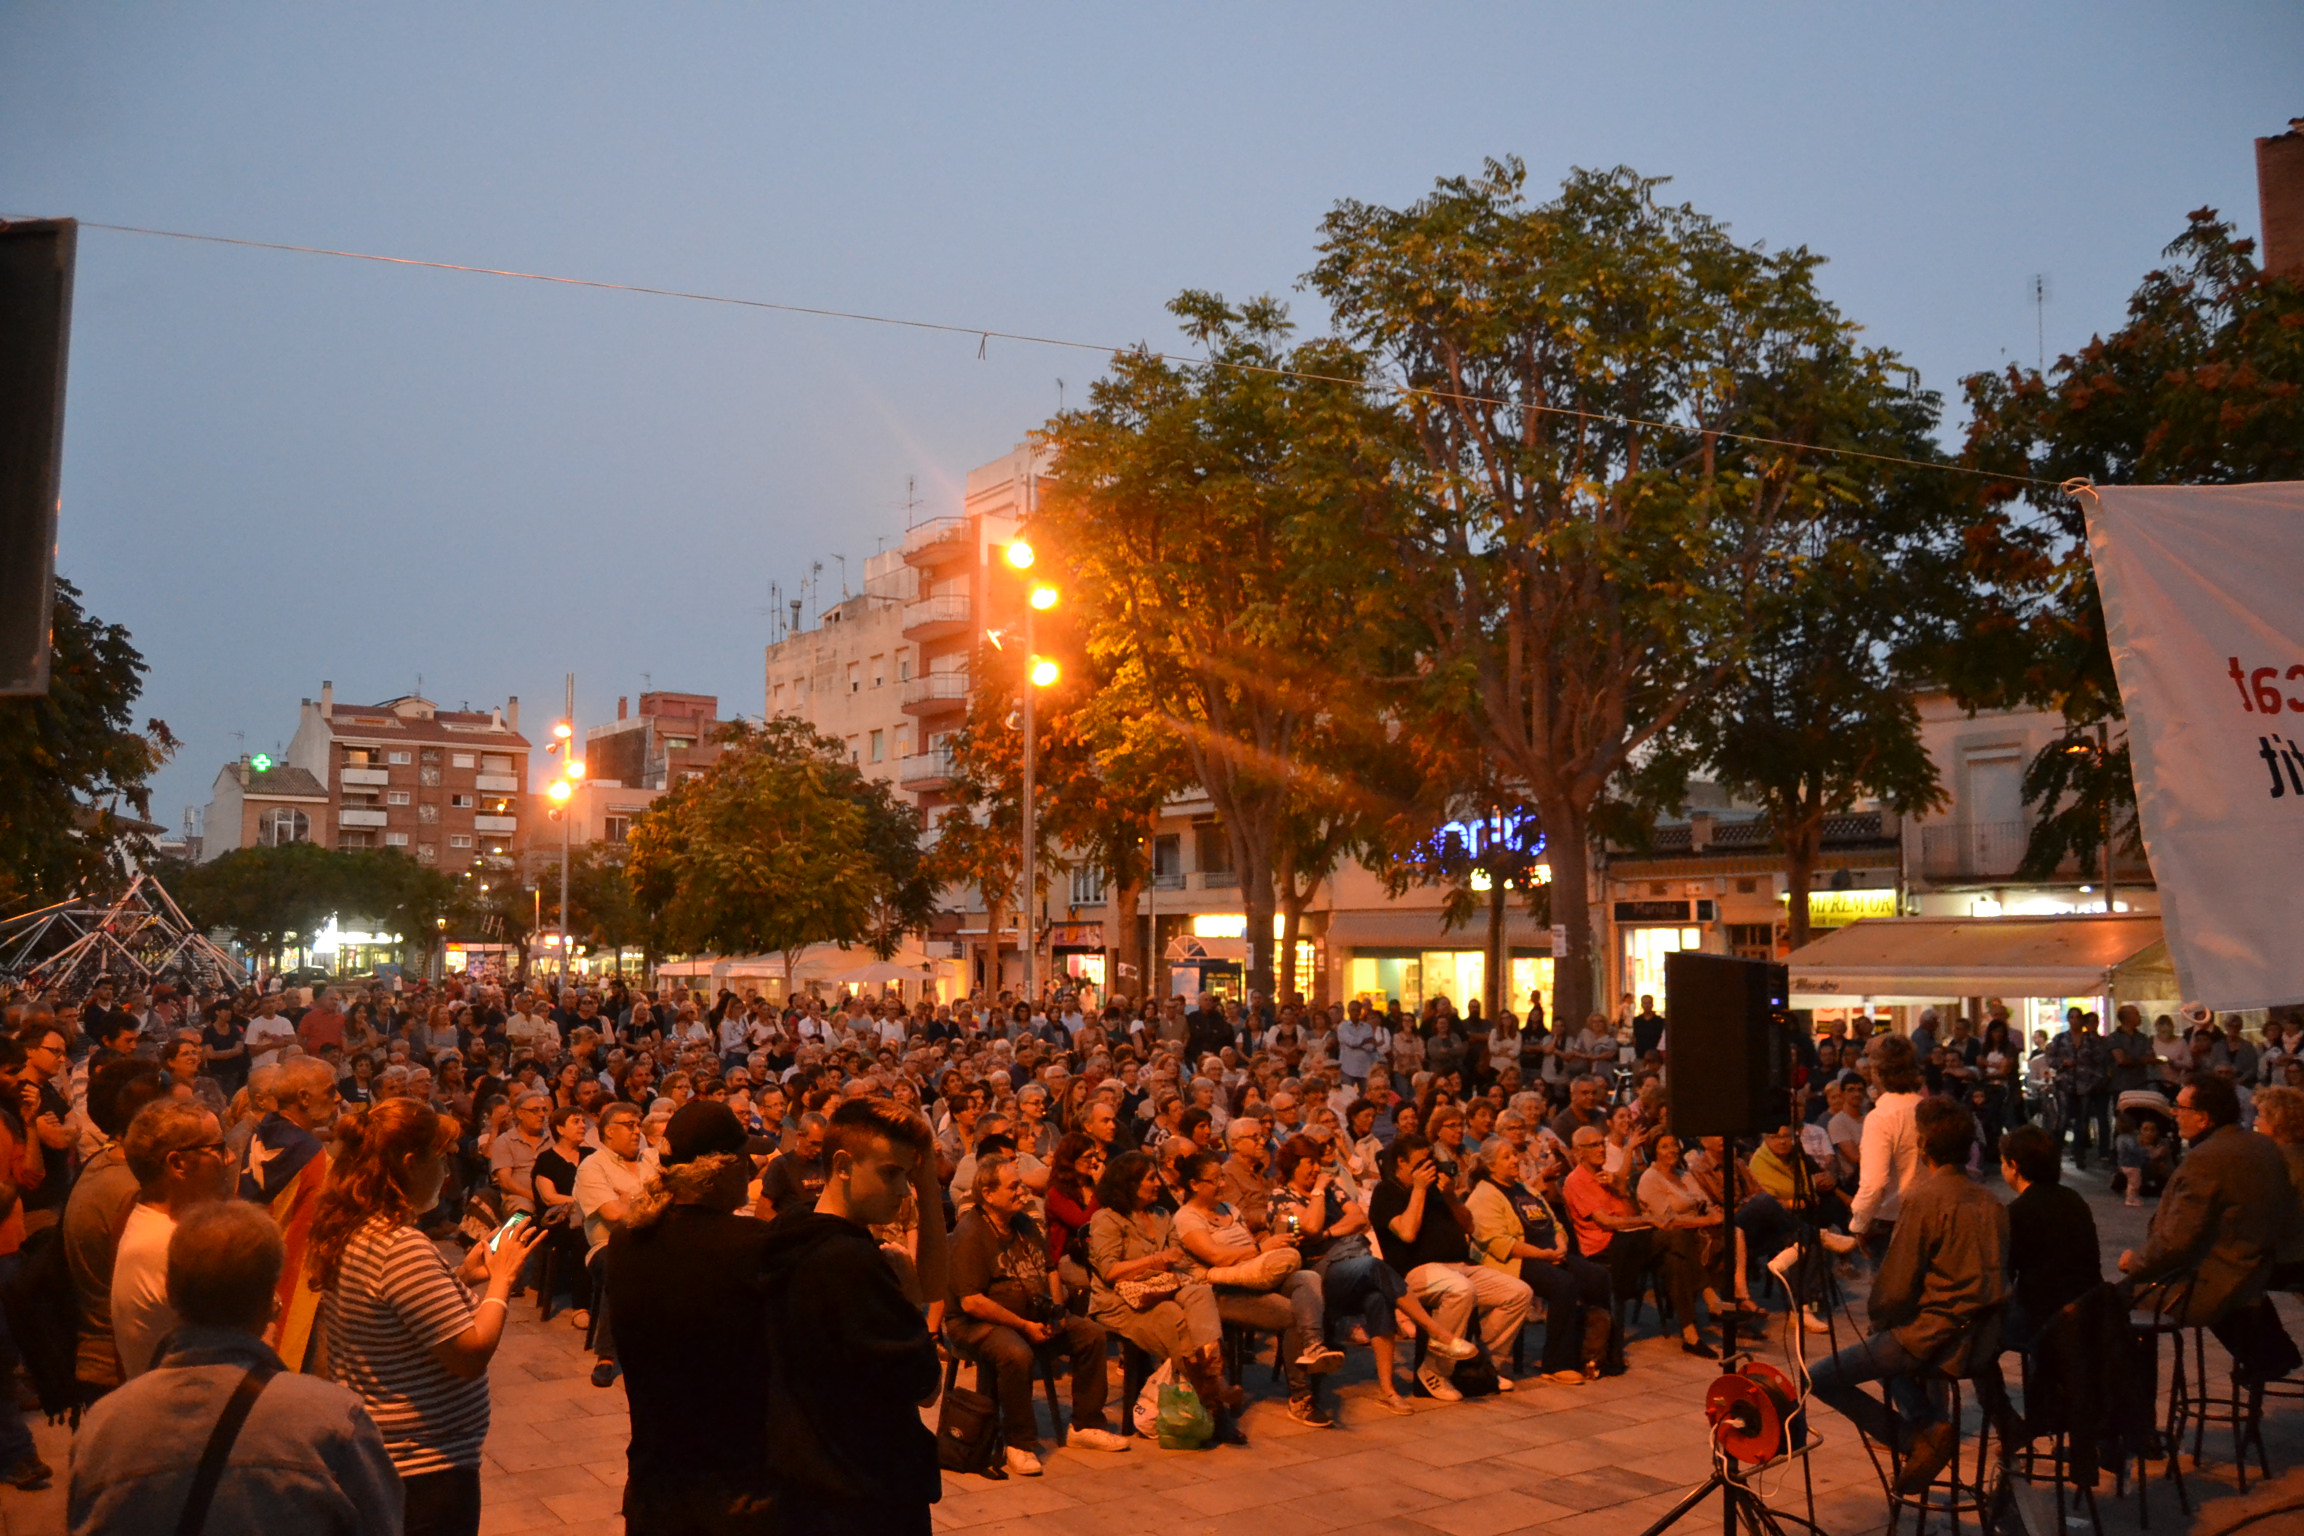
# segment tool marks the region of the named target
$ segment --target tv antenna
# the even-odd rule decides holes
[[[2036,313],[2036,354],[2038,371],[2045,374],[2044,311],[2045,305],[2049,298],[2049,282],[2046,273],[2037,273],[2030,280],[2031,299]]]
[[[907,530],[917,525],[917,510],[921,504],[916,492],[916,475],[908,474],[906,478],[906,495],[904,501],[900,504],[907,513]]]
[[[843,602],[851,596],[848,579],[846,558],[844,554],[836,553],[832,557],[839,565],[841,576],[841,592]]]

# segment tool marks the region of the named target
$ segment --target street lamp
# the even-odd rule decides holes
[[[1023,991],[1028,1003],[1037,998],[1036,885],[1036,747],[1035,696],[1038,690],[1053,685],[1062,674],[1057,661],[1036,655],[1035,617],[1054,608],[1060,599],[1055,586],[1037,581],[1028,588],[1025,616],[1026,683],[1022,700],[1021,859],[1019,906],[1019,938],[1022,955]],[[1019,538],[1008,545],[1004,554],[1010,566],[1020,571],[1030,568],[1037,557],[1029,543]]]
[[[2115,912],[2115,894],[2112,837],[2112,815],[2109,783],[2100,783],[2104,903],[2104,912],[2109,916]],[[2108,721],[2099,721],[2097,741],[2075,740],[2063,749],[2070,755],[2090,757],[2096,766],[2100,780],[2104,778],[2104,770],[2109,750]]]

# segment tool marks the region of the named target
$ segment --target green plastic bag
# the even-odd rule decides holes
[[[1157,1444],[1164,1449],[1196,1449],[1207,1443],[1215,1433],[1213,1421],[1194,1389],[1186,1384],[1171,1382],[1160,1387],[1156,1431]]]

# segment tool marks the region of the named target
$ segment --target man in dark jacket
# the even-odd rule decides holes
[[[2055,1314],[2101,1282],[2100,1248],[2092,1211],[2084,1197],[2060,1183],[2061,1161],[2055,1140],[2038,1126],[2022,1125],[1999,1138],[2001,1175],[2016,1197],[2009,1203],[2010,1232],[2009,1265],[2014,1294],[2003,1335],[2009,1346],[2028,1353],[2042,1329]]]
[[[934,1344],[919,1310],[907,1297],[869,1228],[897,1220],[909,1195],[919,1210],[917,1266],[921,1294],[941,1297],[947,1287],[946,1240],[929,1127],[917,1113],[889,1098],[859,1098],[841,1105],[827,1126],[827,1182],[813,1212],[794,1212],[774,1222],[763,1254],[769,1354],[767,1469],[774,1511],[766,1529],[778,1536],[927,1536],[942,1483],[935,1442],[917,1413],[939,1391],[940,1371]]]

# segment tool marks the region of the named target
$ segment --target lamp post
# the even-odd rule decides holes
[[[2112,915],[2115,911],[2115,895],[2110,788],[2108,783],[2099,785],[2102,794],[2100,822],[2105,914]],[[2090,756],[2096,766],[2100,780],[2104,778],[2109,748],[2108,721],[2099,720],[2096,742],[2076,741],[2065,749],[2069,754]]]
[[[564,776],[547,787],[547,794],[557,804],[563,832],[560,865],[559,924],[560,976],[564,989],[569,973],[569,941],[568,920],[571,837],[570,821],[576,784],[583,776],[584,765],[574,757],[574,674],[568,674],[566,680],[566,713],[553,727],[554,742],[546,749],[561,753]]]
[[[1022,703],[1021,838],[1019,913],[1019,942],[1022,958],[1022,991],[1028,1004],[1037,1000],[1036,881],[1036,722],[1035,697],[1037,690],[1052,685],[1061,673],[1058,664],[1036,654],[1036,614],[1054,608],[1059,596],[1054,586],[1035,582],[1028,587],[1024,621],[1026,674]],[[1004,555],[1011,566],[1020,572],[1029,570],[1036,557],[1031,545],[1020,538],[1009,545]]]

